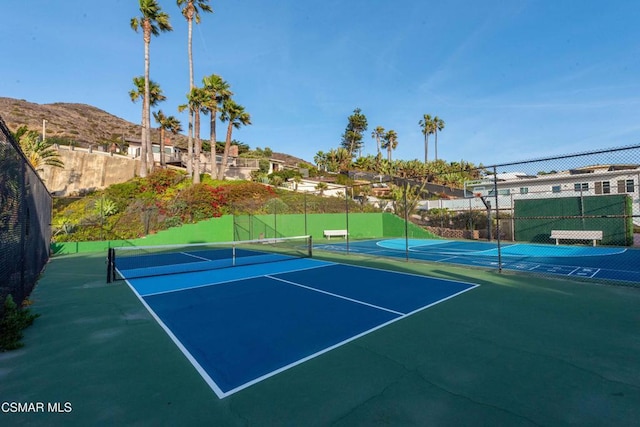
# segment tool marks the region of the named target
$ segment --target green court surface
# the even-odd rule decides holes
[[[41,315],[25,333],[25,348],[0,354],[1,425],[137,425],[141,426],[180,425],[239,426],[285,425],[289,426],[454,425],[532,425],[636,425],[640,419],[640,289],[468,269],[458,267],[318,254],[321,258],[480,284],[477,288],[362,337],[220,400],[124,282],[105,283],[105,253],[70,255],[53,258],[32,295],[32,310]],[[6,410],[11,402],[44,403],[45,412],[11,413]],[[50,412],[47,405],[59,402],[60,412]]]

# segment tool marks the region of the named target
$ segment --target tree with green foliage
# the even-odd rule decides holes
[[[203,78],[203,88],[209,95],[205,106],[208,110],[210,114],[210,141],[216,141],[217,136],[216,131],[217,113],[226,100],[230,99],[233,93],[230,89],[230,86],[221,76],[214,74]],[[211,167],[211,178],[215,179],[217,175],[216,144],[210,143]]]
[[[144,43],[144,65],[145,69],[144,76],[145,84],[144,97],[143,118],[141,140],[142,138],[142,156],[140,170],[140,177],[146,177],[153,164],[149,165],[147,161],[148,151],[151,147],[150,132],[151,128],[150,119],[150,53],[150,43],[152,35],[156,36],[163,32],[172,30],[168,14],[162,11],[160,6],[156,0],[139,0],[139,9],[142,16],[132,18],[130,22],[131,28],[137,32],[139,28],[142,28],[143,39]]]
[[[376,141],[377,152],[377,156],[381,156],[381,141],[385,134],[385,128],[381,126],[377,126],[372,133],[372,139],[373,137]]]
[[[397,134],[394,130],[390,130],[386,132],[383,138],[382,147],[387,150],[387,159],[390,163],[392,159],[392,151],[396,149],[398,144],[398,139]]]
[[[422,132],[424,136],[424,163],[428,163],[428,141],[429,135],[434,133],[434,127],[433,118],[428,114],[424,114],[422,119],[419,122],[420,127]]]
[[[325,191],[328,189],[328,185],[324,182],[318,182],[315,187],[316,191],[317,189],[318,191],[319,196],[323,196]]]
[[[187,48],[188,52],[189,72],[189,93],[195,86],[193,64],[192,41],[193,25],[194,19],[197,25],[200,23],[200,11],[212,13],[213,11],[207,0],[177,0],[176,2],[188,24],[188,44]],[[192,162],[194,154],[193,152],[194,124],[195,117],[193,111],[190,111],[188,125],[188,164]],[[188,174],[191,175],[193,171],[188,167]]]
[[[42,140],[41,136],[35,131],[27,131],[26,133],[22,133],[19,143],[20,147],[31,165],[35,170],[41,172],[44,165],[60,168],[64,168],[64,162],[62,161],[58,151],[53,147],[51,143]]]
[[[341,146],[347,150],[350,157],[353,158],[356,151],[361,151],[363,144],[363,134],[367,129],[368,123],[365,115],[362,113],[360,108],[356,108],[351,116],[348,117],[348,123],[342,138]]]
[[[223,157],[222,164],[218,172],[218,179],[221,180],[224,178],[224,173],[226,169],[232,137],[232,132],[233,128],[239,129],[242,126],[251,125],[251,119],[250,114],[245,111],[244,107],[238,104],[230,98],[223,103],[220,120],[223,122],[228,122],[227,132]]]
[[[204,88],[193,87],[187,96],[188,104],[181,105],[177,108],[181,111],[188,108],[190,113],[194,119],[194,152],[193,175],[193,183],[196,184],[200,183],[200,161],[201,149],[200,126],[200,114],[203,113],[207,114],[209,110],[206,106],[208,104],[209,94]]]
[[[318,151],[314,157],[314,163],[316,164],[316,168],[320,171],[326,171],[327,169],[327,154],[326,154],[322,150]]]
[[[168,131],[175,135],[182,131],[182,127],[180,121],[174,116],[167,116],[160,110],[156,111],[158,112],[153,112],[154,119],[155,119],[159,126],[160,132],[160,163],[163,168],[165,165],[165,135],[166,131]]]
[[[155,107],[160,102],[167,100],[159,84],[152,80],[149,80],[149,107]],[[145,100],[145,80],[144,76],[133,77],[134,88],[129,91],[130,100],[135,103],[139,99]],[[152,171],[155,161],[153,156],[152,145],[150,138],[147,145],[145,141],[141,141],[141,160],[147,163],[147,170]],[[142,120],[144,123],[145,117],[144,102],[143,101]],[[150,134],[150,126],[149,128],[149,136]]]
[[[438,132],[442,131],[445,127],[445,123],[442,119],[437,116],[436,115],[433,119],[433,131],[435,138],[435,160],[438,161]]]

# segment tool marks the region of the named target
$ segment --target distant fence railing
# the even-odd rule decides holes
[[[0,298],[3,302],[9,293],[17,304],[21,304],[29,295],[49,258],[49,248],[51,237],[52,198],[41,179],[25,157],[1,117],[0,120]],[[3,308],[0,303],[0,313]]]

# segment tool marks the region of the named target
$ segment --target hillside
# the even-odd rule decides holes
[[[0,114],[10,130],[14,131],[21,126],[25,125],[31,130],[42,132],[43,120],[46,120],[46,136],[73,139],[79,147],[99,144],[109,141],[118,141],[123,137],[127,139],[140,140],[141,126],[127,121],[95,107],[86,104],[66,103],[39,104],[12,98],[0,97]],[[277,153],[272,148],[275,159],[281,160],[293,165],[305,161],[287,154]],[[187,148],[187,136],[180,134],[169,136],[177,147]],[[151,138],[155,141],[159,140],[159,133],[158,129],[152,129]]]

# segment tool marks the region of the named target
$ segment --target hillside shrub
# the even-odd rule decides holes
[[[277,196],[273,188],[255,182],[245,181],[236,183],[227,183],[219,187],[226,200],[227,208],[227,213],[238,214],[243,214],[250,213],[255,214],[260,213],[264,213],[262,208],[269,200]]]
[[[179,216],[183,222],[194,222],[215,217],[220,217],[223,212],[223,206],[225,202],[225,197],[223,189],[210,186],[211,185],[200,183],[188,187],[179,193],[175,201],[165,208],[167,213],[171,216]]]
[[[22,332],[26,327],[30,326],[39,315],[31,313],[29,309],[25,308],[19,308],[10,293],[5,299],[3,305],[2,317],[0,319],[0,351],[4,351],[16,349],[25,345],[20,341],[23,336]]]

